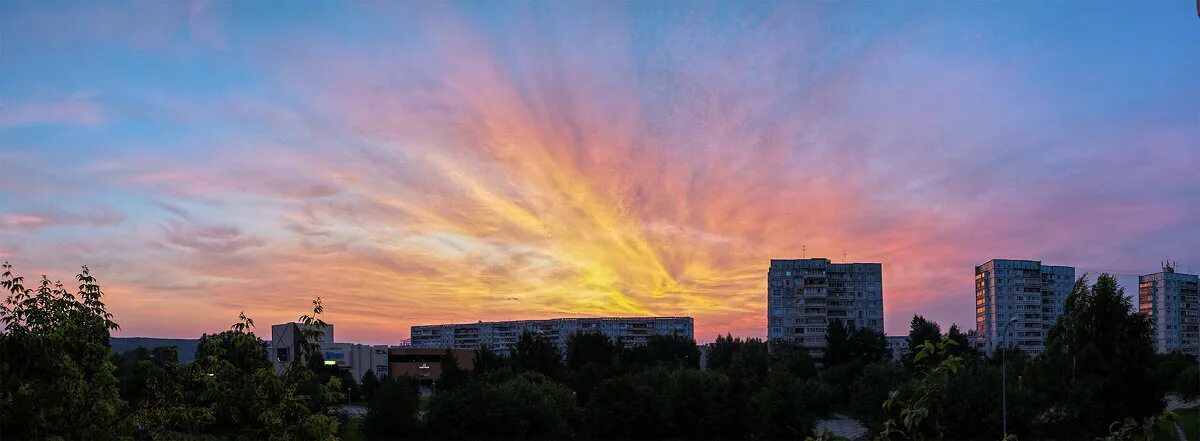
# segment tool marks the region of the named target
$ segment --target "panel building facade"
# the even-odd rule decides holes
[[[1075,280],[1075,271],[1074,267],[1043,265],[1040,261],[1026,260],[994,259],[975,267],[976,320],[977,348],[989,354],[1002,345],[1014,344],[1028,353],[1035,354],[1045,349],[1046,333],[1062,313],[1066,298],[1070,293]],[[1008,334],[1004,335],[1004,326],[1015,318],[1015,322],[1008,326]]]
[[[356,381],[361,381],[365,373],[370,372],[382,379],[388,377],[388,345],[367,345],[334,341],[334,325],[328,324],[321,329],[321,337],[310,342],[317,345],[324,363],[338,366],[347,370]],[[271,359],[277,374],[283,374],[291,363],[307,363],[302,332],[303,324],[292,322],[272,326],[272,337],[270,342],[268,355]]]
[[[1177,273],[1171,265],[1164,265],[1161,272],[1139,276],[1139,310],[1150,318],[1153,324],[1153,335],[1157,352],[1164,353],[1177,350],[1195,357],[1200,355],[1200,301],[1198,291],[1200,279],[1197,275]]]
[[[500,354],[508,355],[523,333],[528,332],[553,340],[565,354],[567,338],[576,333],[601,333],[615,341],[619,339],[627,346],[645,345],[647,338],[653,335],[675,335],[694,339],[694,325],[692,317],[607,317],[603,318],[559,318],[555,319],[485,322],[466,324],[421,325],[411,327],[411,343],[413,347],[460,349],[475,349],[485,345]]]
[[[768,315],[768,339],[805,345],[815,357],[822,357],[826,346],[825,335],[828,324],[838,319],[848,326],[873,329],[882,333],[884,329],[882,267],[881,263],[834,263],[824,258],[806,259],[772,259],[767,279]]]

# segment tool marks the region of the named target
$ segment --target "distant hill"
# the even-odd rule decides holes
[[[110,346],[116,354],[120,354],[141,347],[148,349],[163,346],[176,346],[180,363],[191,363],[194,359],[195,352],[198,345],[198,339],[180,339],[158,338],[136,337],[112,337],[110,340]]]

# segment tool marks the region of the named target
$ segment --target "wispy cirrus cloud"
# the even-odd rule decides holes
[[[341,336],[375,342],[396,341],[414,324],[571,315],[692,315],[702,341],[719,333],[764,334],[765,270],[770,258],[813,256],[884,263],[886,328],[901,333],[914,312],[971,328],[974,307],[971,268],[993,257],[1035,258],[1087,268],[1145,268],[1165,254],[1195,260],[1200,205],[1194,204],[1199,132],[1193,120],[1164,114],[1200,114],[1195,101],[1147,90],[1141,106],[1114,106],[1089,91],[1062,86],[1062,78],[1080,73],[1062,57],[1088,52],[1061,39],[1040,47],[1009,33],[1011,17],[992,15],[984,4],[944,12],[915,7],[884,13],[845,5],[600,5],[580,11],[552,4],[501,11],[477,4],[371,5],[326,12],[313,26],[284,16],[262,21],[272,32],[256,32],[244,23],[256,11],[197,6],[209,28],[186,39],[146,47],[117,39],[162,61],[160,94],[105,92],[134,113],[109,115],[103,139],[116,147],[43,185],[33,173],[0,182],[22,194],[51,193],[70,201],[100,189],[128,215],[124,223],[68,253],[14,246],[72,241],[8,208],[26,204],[22,197],[0,197],[0,211],[35,235],[21,244],[0,236],[0,248],[34,262],[101,259],[114,276],[113,304],[128,333],[194,333],[217,328],[243,308],[261,323],[293,319],[312,297],[323,296]],[[1195,66],[1137,54],[1153,71],[1088,70],[1111,97],[1139,94],[1119,88],[1148,83],[1139,76],[1195,73]],[[193,308],[209,316],[176,324],[148,312],[150,306]],[[53,170],[53,155],[26,148],[19,153],[24,169]],[[997,34],[958,28],[946,14],[980,18],[978,25]],[[195,48],[199,34],[221,57]],[[214,74],[221,80],[205,82],[190,69]],[[1159,26],[1147,17],[1137,26]]]

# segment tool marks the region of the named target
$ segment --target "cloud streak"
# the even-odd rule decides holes
[[[550,4],[498,11],[479,5],[371,5],[359,10],[307,11],[326,15],[315,27],[287,17],[261,22],[272,31],[257,33],[247,25],[256,12],[212,4],[159,12],[188,19],[190,37],[145,45],[126,35],[108,42],[131,51],[151,51],[165,95],[153,95],[99,72],[88,88],[102,90],[106,109],[138,109],[137,113],[106,115],[99,135],[109,151],[69,135],[47,139],[0,127],[0,142],[31,146],[10,152],[32,173],[58,169],[55,151],[95,155],[42,178],[0,178],[15,196],[0,196],[0,223],[31,236],[0,235],[0,253],[40,270],[77,262],[110,269],[112,304],[128,334],[187,336],[220,328],[243,308],[261,323],[295,319],[311,297],[323,296],[341,336],[371,342],[396,342],[414,324],[532,317],[651,314],[695,316],[701,341],[720,333],[764,334],[765,274],[769,259],[807,255],[884,263],[886,330],[899,334],[914,312],[973,327],[972,267],[993,257],[1039,258],[1053,264],[1150,270],[1162,253],[1198,264],[1196,178],[1200,163],[1197,101],[1146,92],[1154,102],[1134,109],[1103,104],[1070,88],[1051,87],[1074,70],[1054,57],[1086,42],[1033,47],[1017,37],[958,29],[951,17],[976,17],[983,28],[1005,30],[1010,17],[992,18],[985,4],[947,11],[905,10],[890,14],[831,5],[601,5],[572,11]],[[99,191],[128,218],[82,238],[47,227],[24,195],[52,195],[65,206]],[[1195,73],[1196,65],[1145,59],[1163,75]],[[242,73],[213,83],[194,77],[193,62],[215,75],[232,68]],[[1140,75],[1110,70],[1098,82],[1137,85]],[[194,89],[212,91],[195,99],[161,98]],[[1171,26],[1146,17],[1134,28]],[[103,20],[137,19],[131,10]],[[173,322],[180,309],[201,312]],[[49,48],[68,36],[45,36]]]

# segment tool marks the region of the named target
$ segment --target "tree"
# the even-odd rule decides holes
[[[380,384],[376,378],[379,389],[368,402],[368,411],[363,421],[363,430],[366,435],[376,439],[395,439],[401,437],[412,437],[418,430],[417,412],[419,407],[419,398],[417,390],[411,379],[404,379],[388,380]]]
[[[921,441],[943,439],[943,427],[940,421],[946,396],[946,391],[950,378],[959,371],[963,362],[961,358],[950,353],[950,349],[958,343],[943,337],[937,343],[927,340],[913,348],[918,351],[913,357],[912,363],[920,370],[922,377],[907,387],[900,388],[890,393],[883,405],[885,411],[891,413],[894,417],[884,422],[884,428],[879,437],[885,440],[899,439]]]
[[[6,438],[27,439],[67,438],[72,439],[112,439],[127,431],[119,421],[126,404],[121,400],[108,345],[110,332],[119,328],[101,300],[103,294],[96,280],[85,265],[77,276],[78,291],[72,294],[60,283],[52,283],[45,275],[35,288],[26,288],[23,277],[12,274],[12,266],[5,261],[0,286],[10,293],[0,308],[0,321],[5,325],[0,334],[0,413],[0,424]]]
[[[560,351],[554,342],[540,335],[523,332],[514,348],[513,355],[510,361],[514,369],[519,372],[529,371],[541,373],[552,379],[563,379],[565,371]]]
[[[447,391],[455,389],[466,381],[468,373],[460,367],[454,354],[448,348],[440,362],[441,373],[435,385],[436,391]]]
[[[921,345],[926,341],[930,341],[936,343],[940,340],[941,334],[940,326],[935,322],[928,320],[920,315],[914,315],[910,323],[910,327],[909,340],[911,345],[915,348]]]
[[[509,360],[491,349],[488,345],[484,344],[479,347],[475,352],[475,357],[474,372],[480,374],[494,371],[509,365]]]
[[[368,371],[363,374],[362,378],[360,381],[361,385],[360,386],[361,393],[364,399],[371,400],[380,389],[382,385],[378,375],[372,371]]]
[[[685,368],[698,368],[700,355],[699,349],[694,340],[686,336],[674,335],[653,335],[648,337],[645,347],[650,356],[651,361],[655,363],[663,363],[673,366]]]
[[[824,362],[826,366],[832,366],[856,360],[868,363],[879,361],[888,356],[886,338],[882,333],[869,328],[846,327],[841,320],[833,320],[828,326],[826,334],[826,348]]]
[[[1196,373],[1197,363],[1196,358],[1177,350],[1164,354],[1155,354],[1151,375],[1155,378],[1162,379],[1164,384],[1168,391],[1187,396],[1196,396],[1195,386],[1197,382]]]
[[[750,395],[735,393],[732,378],[722,372],[703,372],[696,369],[673,369],[666,365],[659,365],[648,369],[617,376],[603,381],[596,389],[586,406],[586,424],[592,437],[623,439],[634,438],[744,438],[755,426],[750,410]]]
[[[869,328],[857,328],[851,327],[848,353],[849,357],[863,361],[865,363],[872,363],[884,360],[890,357],[887,347],[886,338],[882,332]]]
[[[771,370],[781,372],[798,379],[805,379],[817,377],[817,370],[815,361],[806,348],[800,345],[784,341],[770,341],[769,350],[772,360]]]
[[[1164,380],[1153,377],[1151,369],[1155,357],[1149,317],[1139,313],[1113,277],[1108,274],[1103,274],[1089,287],[1086,276],[1079,278],[1067,299],[1063,313],[1047,335],[1047,348],[1035,364],[1039,389],[1047,394],[1051,407],[1045,419],[1045,427],[1049,435],[1098,436],[1108,433],[1109,424],[1129,418],[1139,420],[1159,414],[1163,410]]]
[[[489,381],[488,375],[473,376],[467,383],[451,391],[435,394],[430,403],[427,420],[430,434],[437,437],[479,439],[566,438],[572,436],[579,417],[579,411],[572,392],[569,388],[535,372],[526,372],[494,382]]]
[[[978,356],[977,352],[974,345],[974,339],[970,338],[967,334],[962,333],[956,323],[952,325],[947,332],[946,336],[957,343],[952,349],[953,355],[961,356],[965,358],[972,359]]]
[[[849,411],[869,429],[877,431],[882,429],[883,422],[888,418],[881,405],[889,396],[890,392],[899,388],[901,384],[908,380],[908,375],[901,367],[889,362],[878,362],[864,366],[855,380],[850,383],[847,405]]]
[[[569,368],[576,371],[589,364],[605,368],[610,367],[615,363],[619,349],[610,338],[600,332],[592,332],[584,333],[572,334],[567,341],[566,363]]]
[[[830,322],[826,330],[826,347],[824,352],[823,363],[827,366],[831,366],[836,365],[851,359],[850,352],[850,338],[849,331],[841,320],[834,319]]]
[[[189,413],[196,421],[188,425],[170,424],[165,431],[175,433],[214,435],[220,437],[262,439],[333,439],[338,430],[337,406],[345,401],[341,375],[334,371],[319,375],[304,363],[291,363],[282,376],[276,374],[267,357],[264,342],[253,333],[253,321],[241,313],[238,321],[227,331],[212,335],[198,348],[196,361],[178,376],[187,391]],[[310,322],[316,322],[322,309],[319,301],[314,301],[314,317],[307,316]],[[319,351],[309,351],[314,355],[319,357]]]
[[[814,427],[819,412],[815,398],[809,395],[804,381],[781,372],[773,372],[768,377],[764,386],[753,397],[754,414],[758,417],[757,425],[754,436],[758,439],[799,439],[809,434]]]

